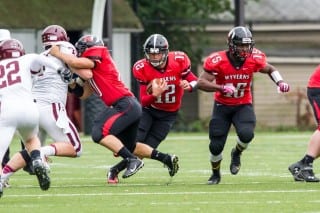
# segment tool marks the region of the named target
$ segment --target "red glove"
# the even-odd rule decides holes
[[[281,81],[281,82],[278,83],[278,91],[284,93],[289,92],[290,88],[289,84]]]

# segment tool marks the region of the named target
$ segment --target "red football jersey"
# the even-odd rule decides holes
[[[158,109],[171,112],[178,111],[181,105],[182,99],[184,92],[183,88],[179,85],[181,80],[184,79],[190,82],[198,79],[190,70],[191,65],[190,60],[187,55],[183,52],[177,51],[173,51],[169,52],[166,67],[162,70],[158,70],[153,67],[146,59],[142,59],[136,62],[133,67],[133,74],[135,78],[139,81],[140,85],[140,99],[142,106],[148,106],[150,105],[155,108]],[[156,99],[152,97],[150,98],[151,95],[147,94],[146,89],[146,85],[156,78],[163,78],[167,83],[167,89],[161,96]],[[151,104],[150,102],[145,100],[151,100]]]
[[[317,66],[315,70],[311,75],[309,79],[308,86],[310,88],[320,88],[320,65],[318,66]]]
[[[95,61],[95,66],[92,70],[93,74],[93,78],[89,81],[91,86],[95,92],[103,101],[107,106],[110,106],[118,100],[126,96],[134,96],[132,92],[128,89],[120,79],[119,72],[118,72],[113,60],[111,57],[107,48],[99,46],[95,46],[87,49],[82,55],[82,57],[85,57]]]
[[[265,54],[257,49],[254,48],[252,54],[247,58],[242,66],[237,68],[233,66],[227,56],[227,51],[223,51],[217,52],[211,54],[206,58],[204,62],[203,67],[206,72],[211,72],[215,77],[216,83],[220,85],[231,84],[236,88],[236,92],[232,95],[226,95],[219,91],[214,93],[214,97],[216,101],[226,105],[235,105],[252,103],[251,87],[253,75],[254,72],[257,72],[261,69],[265,67],[267,63]]]

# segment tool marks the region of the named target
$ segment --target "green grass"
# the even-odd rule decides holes
[[[209,162],[208,137],[206,133],[191,134],[187,133],[179,134],[170,134],[164,143],[158,148],[163,151],[178,154],[180,161],[180,171],[171,181],[166,168],[157,161],[145,159],[145,167],[132,177],[125,179],[120,178],[120,184],[113,186],[107,185],[105,181],[106,170],[120,159],[114,157],[110,151],[91,142],[89,137],[83,137],[83,155],[76,159],[53,157],[51,167],[51,188],[47,191],[40,191],[35,176],[31,176],[22,171],[17,172],[10,180],[11,188],[5,189],[4,194],[0,201],[0,212],[21,213],[33,212],[59,213],[66,212],[70,213],[77,212],[167,212],[234,212],[239,213],[246,212],[320,212],[320,184],[314,183],[294,182],[287,169],[288,165],[302,158],[306,150],[306,146],[312,132],[295,132],[279,133],[257,132],[254,140],[249,148],[242,154],[242,167],[238,175],[231,175],[229,171],[230,155],[231,148],[235,143],[235,134],[230,134],[224,152],[224,159],[222,163],[222,179],[220,185],[206,185],[206,181],[211,174]],[[16,140],[12,145],[12,152],[19,150],[19,145]],[[319,174],[319,163],[315,161],[314,166],[315,172]]]

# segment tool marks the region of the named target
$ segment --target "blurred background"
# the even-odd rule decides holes
[[[44,1],[34,0],[0,0],[0,28],[9,29],[13,38],[19,39],[24,45],[27,53],[35,52],[40,53],[43,49],[41,42],[41,32],[48,25],[55,24],[62,25],[67,31],[73,45],[83,34],[93,34],[102,38],[108,46],[125,83],[139,97],[137,83],[132,77],[131,68],[135,61],[143,57],[142,45],[144,41],[150,34],[157,33],[163,34],[169,40],[170,50],[178,50],[186,52],[191,59],[193,72],[197,75],[202,72],[202,64],[204,57],[214,51],[227,49],[226,41],[228,32],[232,27],[240,25],[249,27],[252,32],[257,48],[267,54],[269,63],[273,64],[282,74],[284,78],[291,86],[291,91],[287,94],[278,94],[276,86],[266,75],[256,74],[252,85],[253,89],[254,105],[257,117],[257,128],[264,130],[303,130],[314,129],[315,125],[311,108],[306,97],[306,87],[308,78],[320,61],[320,14],[317,10],[320,6],[320,0],[282,0],[160,0],[48,0]],[[213,102],[212,93],[206,93],[200,91],[185,95],[177,123],[174,127],[174,131],[207,131],[208,122],[211,115]],[[91,123],[98,111],[105,107],[95,95],[84,102],[69,94],[67,107],[69,115],[80,130],[86,134],[91,134]]]

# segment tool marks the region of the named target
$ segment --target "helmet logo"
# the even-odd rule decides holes
[[[149,53],[157,54],[161,52],[160,51],[159,48],[150,48],[149,51]]]

